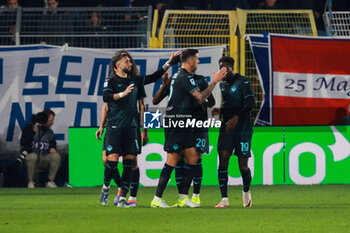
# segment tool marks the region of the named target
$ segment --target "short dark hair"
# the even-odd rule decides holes
[[[199,52],[198,49],[186,49],[182,51],[180,55],[180,59],[181,63],[183,62],[187,62],[190,57],[193,57]]]
[[[235,62],[233,58],[229,56],[224,56],[219,59],[219,64],[223,62],[226,62],[233,67],[234,66],[234,62]]]
[[[48,116],[52,115],[55,116],[55,112],[50,109],[46,109],[42,112],[44,113]]]

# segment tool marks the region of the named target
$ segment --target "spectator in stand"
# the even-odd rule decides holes
[[[315,0],[290,0],[286,2],[286,8],[289,9],[313,9]]]
[[[48,5],[48,9],[44,12],[44,14],[42,18],[41,33],[46,34],[53,35],[49,37],[47,37],[45,42],[49,44],[59,45],[63,45],[67,41],[66,38],[62,37],[58,37],[55,35],[64,35],[68,33],[73,33],[73,26],[68,14],[68,12],[57,10],[59,6],[59,1],[57,0],[49,0],[47,1]]]
[[[18,8],[19,4],[18,0],[6,0],[6,8]]]
[[[249,7],[248,0],[211,0],[211,9],[214,10],[236,10],[237,8],[244,9],[249,9]]]
[[[34,177],[37,169],[41,172],[47,169],[49,170],[48,178],[48,182],[46,183],[46,187],[53,188],[57,187],[54,181],[58,170],[59,169],[61,157],[57,151],[56,145],[56,141],[51,127],[54,123],[55,114],[52,110],[49,109],[32,116],[32,122],[25,126],[22,133],[20,143],[21,147],[20,154],[17,159],[21,164],[25,159],[28,173],[28,188],[35,188]]]
[[[259,3],[259,7],[257,8],[262,9],[270,10],[273,9],[281,9],[278,4],[277,0],[265,0]]]
[[[88,38],[88,42],[87,46],[91,48],[99,48],[103,47],[104,39],[103,37],[100,37],[96,35],[103,33],[107,30],[107,27],[103,25],[102,24],[102,19],[100,13],[100,12],[95,11],[90,13],[90,18],[87,23],[87,30],[89,34],[93,34],[96,36],[90,37]]]

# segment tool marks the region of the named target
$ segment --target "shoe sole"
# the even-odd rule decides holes
[[[228,205],[216,205],[215,208],[227,208],[231,206]]]

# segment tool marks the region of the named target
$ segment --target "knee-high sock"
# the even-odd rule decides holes
[[[178,190],[179,193],[180,191],[182,186],[182,182],[184,174],[184,170],[183,172],[185,162],[183,161],[185,160],[179,160],[176,166],[175,167],[175,177],[176,183]]]
[[[243,190],[244,192],[248,192],[250,187],[251,179],[252,181],[251,172],[249,168],[247,170],[243,170],[242,168],[241,173],[243,181]]]
[[[180,194],[183,194],[188,195],[190,185],[191,185],[193,179],[194,169],[194,167],[197,165],[191,165],[187,163],[185,163],[184,170],[184,177],[182,182],[183,182],[180,192]]]
[[[117,170],[114,174],[112,178],[115,182],[118,187],[121,187],[121,179],[118,168]]]
[[[203,171],[202,168],[202,160],[200,159],[198,159],[198,161],[194,168],[193,185],[193,192],[194,194],[198,194],[200,193],[200,189],[201,185]]]
[[[167,164],[165,164],[160,175],[159,181],[156,192],[156,196],[160,198],[161,198],[165,189],[170,178],[170,176],[174,168],[174,167],[171,166]]]
[[[130,196],[132,197],[136,197],[137,195],[139,184],[140,172],[139,168],[138,168],[134,170],[133,169],[131,174],[130,191]]]
[[[121,186],[122,188],[121,197],[126,197],[127,194],[129,190],[130,184],[131,172],[133,165],[133,160],[131,159],[125,159],[127,160],[123,160],[123,172],[121,180],[122,186]]]
[[[104,184],[105,186],[109,186],[110,184],[110,182],[112,178],[116,171],[117,173],[118,171],[118,167],[117,169],[118,162],[116,161],[107,161],[107,163],[105,167],[104,176]]]
[[[218,175],[219,185],[221,193],[222,198],[228,197],[227,192],[228,175],[227,167],[219,167],[218,171]]]

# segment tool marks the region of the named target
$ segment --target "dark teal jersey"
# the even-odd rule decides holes
[[[194,107],[194,112],[195,116],[194,117],[198,120],[202,120],[204,121],[208,119],[207,109],[203,109],[202,105],[199,104],[198,100],[194,98],[193,109]],[[194,75],[194,77],[193,77],[199,89],[199,91],[202,91],[208,88],[208,82],[204,76],[200,75]]]
[[[229,120],[236,115],[239,115],[239,120],[234,132],[247,132],[252,131],[252,124],[250,118],[250,111],[255,105],[254,95],[252,91],[251,86],[247,78],[237,74],[235,74],[234,77],[228,80],[224,79],[220,84],[221,94],[222,92],[222,97],[221,116],[225,124]]]
[[[106,126],[115,129],[123,128],[140,127],[140,118],[139,113],[137,107],[137,101],[146,97],[143,83],[145,78],[141,76],[129,76],[126,78],[122,78],[116,75],[106,80],[104,85],[103,94],[104,101],[108,103],[108,109]],[[122,92],[131,84],[134,84],[134,88],[131,93],[124,97],[115,101],[110,97],[114,94]]]
[[[192,92],[198,88],[192,74],[188,73],[185,69],[180,68],[178,73],[173,75],[169,90],[168,103],[166,114],[168,116],[178,116],[183,115],[183,118],[192,118],[194,114],[193,106],[195,98],[192,96]]]

